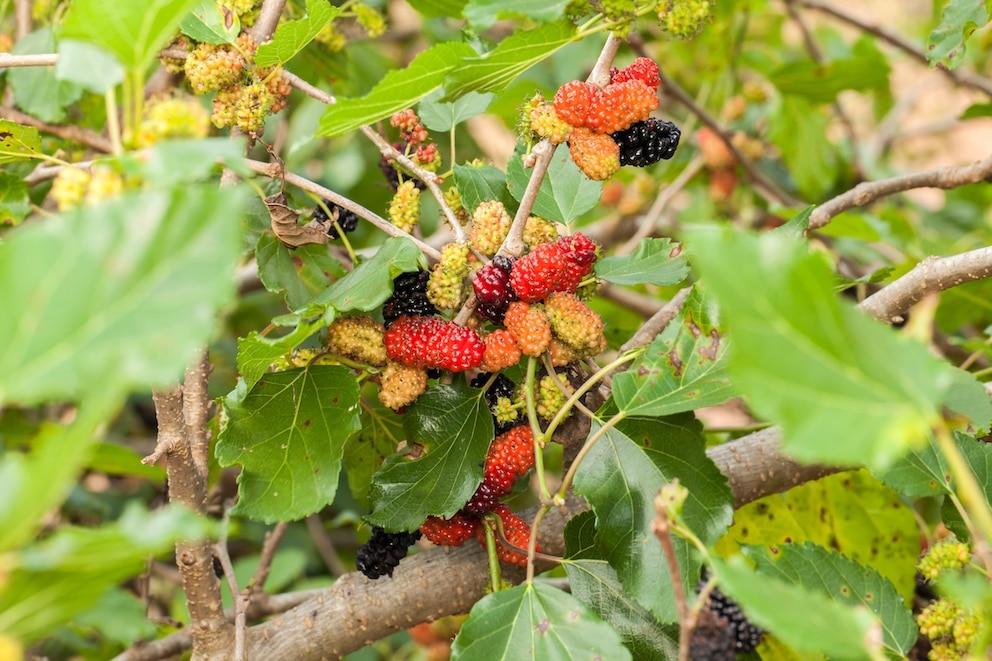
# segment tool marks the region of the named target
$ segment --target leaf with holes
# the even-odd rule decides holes
[[[350,370],[344,367],[315,365],[309,367],[264,375],[243,397],[237,389],[225,399],[224,408],[227,420],[218,437],[215,452],[221,466],[241,465],[239,479],[239,500],[232,513],[267,522],[296,520],[318,511],[333,502],[337,489],[345,443],[360,427],[359,387]]]
[[[375,508],[366,520],[389,531],[408,531],[417,529],[429,515],[450,517],[468,501],[482,480],[484,459],[494,435],[493,421],[481,389],[441,384],[425,392],[407,410],[404,417],[406,438],[416,452],[391,456],[374,476],[371,499]]]

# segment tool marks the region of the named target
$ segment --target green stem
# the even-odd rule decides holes
[[[547,485],[543,461],[543,450],[545,442],[537,417],[534,393],[537,359],[533,356],[528,358],[527,369],[524,388],[528,419],[532,432],[534,446],[535,470],[540,486],[542,502],[551,502],[551,495]]]
[[[642,347],[624,354],[600,369],[586,380],[569,398],[549,424],[545,434],[545,439],[550,440],[558,427],[567,417],[572,408],[578,400],[596,385],[600,381],[618,367],[635,359],[645,349]]]
[[[992,513],[985,498],[984,491],[968,465],[967,461],[954,440],[949,429],[942,424],[937,427],[935,434],[936,439],[942,453],[947,460],[956,484],[956,490],[964,507],[977,527],[987,546],[992,543]]]
[[[121,136],[121,127],[117,113],[116,92],[112,87],[105,94],[105,100],[107,119],[107,126],[113,152],[115,156],[121,156],[123,153],[123,148]]]
[[[550,509],[550,505],[544,505],[536,514],[533,522],[531,526],[530,538],[528,544],[527,572],[526,581],[529,585],[533,583],[535,574],[534,563],[538,536],[537,532],[541,521],[545,515]]]
[[[496,545],[495,534],[492,525],[494,525],[490,518],[483,521],[485,533],[487,555],[491,586],[493,592],[498,592],[501,588],[501,570]]]
[[[450,159],[449,163],[453,166],[456,162],[456,141],[455,128],[453,125],[450,130],[449,145],[450,143]]]

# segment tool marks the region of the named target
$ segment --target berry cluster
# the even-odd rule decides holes
[[[151,99],[144,108],[144,116],[133,139],[135,146],[139,148],[148,147],[164,139],[177,138],[205,138],[209,131],[209,117],[204,107],[196,99],[186,96],[169,96]]]
[[[428,271],[415,271],[417,272],[402,273],[393,280],[393,294],[383,305],[383,318],[387,329],[392,323],[403,316],[435,316],[439,311],[430,301],[427,295],[430,275]]]
[[[977,613],[963,608],[958,604],[946,598],[941,598],[929,604],[916,617],[920,633],[928,638],[931,644],[930,659],[960,659],[967,658],[982,625],[981,618]]]
[[[731,641],[735,652],[746,653],[753,652],[759,644],[764,633],[763,630],[750,623],[737,604],[715,587],[710,593],[706,608],[701,614],[710,613],[705,619],[709,624],[705,627],[698,627],[693,633],[693,640],[697,645],[704,646],[709,642],[705,638]],[[697,587],[698,592],[706,585],[706,576]],[[708,657],[701,655],[698,658],[733,658],[719,655]],[[722,649],[725,642],[713,649]],[[696,637],[703,640],[696,641]]]
[[[953,538],[949,538],[938,542],[930,546],[918,565],[919,572],[925,580],[934,580],[947,571],[961,570],[970,562],[970,551],[968,545]]]
[[[96,166],[87,170],[76,167],[63,167],[58,173],[53,181],[50,194],[60,212],[75,208],[84,204],[94,204],[117,196],[123,191],[124,181],[118,172],[109,168],[101,166]]]
[[[312,219],[322,226],[328,237],[333,240],[339,238],[339,228],[342,233],[350,233],[358,227],[358,216],[353,212],[343,208],[325,198],[321,205],[317,205],[313,210]],[[325,212],[325,208],[330,212],[330,216]]]
[[[257,68],[253,62],[257,44],[249,32],[244,32],[231,44],[216,45],[207,43],[200,43],[189,53],[183,64],[183,70],[193,91],[198,94],[216,92],[213,102],[212,123],[219,128],[236,127],[253,137],[259,137],[264,130],[264,122],[267,115],[277,113],[286,106],[286,100],[291,90],[289,82],[283,77],[281,69]]]
[[[356,564],[359,571],[367,577],[374,580],[384,576],[392,576],[393,571],[407,554],[409,549],[421,536],[421,531],[390,533],[374,526],[372,537],[358,549],[356,557]]]
[[[650,59],[642,57],[623,69],[612,68],[609,83],[603,88],[578,80],[567,82],[559,88],[550,106],[537,97],[528,104],[527,113],[530,130],[556,144],[567,140],[571,157],[578,167],[592,180],[606,180],[623,165],[646,166],[672,157],[679,140],[679,130],[672,123],[650,119],[650,113],[658,107],[657,91],[660,84],[660,73],[657,65]]]
[[[483,481],[465,507],[449,518],[430,516],[420,529],[426,539],[438,545],[459,546],[475,535],[481,545],[486,543],[482,517],[491,512],[500,518],[504,536],[511,545],[526,550],[530,539],[530,526],[499,500],[509,494],[516,480],[530,470],[534,463],[533,436],[529,425],[516,425],[495,438],[491,445],[485,461]],[[526,556],[499,542],[497,550],[500,560],[509,564],[526,565]]]

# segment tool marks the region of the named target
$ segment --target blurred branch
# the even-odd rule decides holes
[[[264,0],[258,16],[250,31],[256,42],[260,44],[270,40],[277,26],[280,17],[286,5],[286,0]]]
[[[32,10],[33,0],[15,0],[15,39],[19,40],[31,33],[32,29]]]
[[[58,125],[45,123],[33,116],[9,106],[1,106],[0,111],[0,117],[16,123],[35,128],[42,132],[64,139],[74,141],[101,152],[106,153],[112,153],[112,145],[110,140],[91,130],[76,125]]]
[[[266,532],[262,548],[260,554],[259,564],[254,575],[250,581],[249,586],[253,593],[261,593],[268,578],[275,555],[281,542],[289,528],[289,522],[278,522],[270,531]]]
[[[929,188],[950,189],[987,180],[992,176],[992,155],[982,160],[966,166],[950,167],[940,167],[877,181],[860,183],[852,189],[818,206],[811,214],[808,229],[816,229],[825,225],[834,217],[842,212],[855,207],[863,206],[880,198],[896,193],[918,188]]]
[[[18,67],[53,66],[58,62],[58,54],[20,54],[0,53],[0,69]]]
[[[819,0],[790,0],[810,9],[822,12],[865,32],[873,35],[906,53],[921,63],[929,67],[930,63],[923,49],[896,32],[887,27],[856,16],[839,7],[834,3],[830,3]],[[959,68],[952,71],[944,67],[936,67],[940,72],[959,85],[978,90],[992,97],[992,81],[968,69]]]

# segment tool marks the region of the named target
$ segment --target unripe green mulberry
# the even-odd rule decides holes
[[[145,116],[140,125],[134,140],[135,146],[142,148],[148,147],[164,139],[177,138],[205,138],[209,131],[209,117],[204,107],[194,98],[181,96],[153,99],[145,106]]]
[[[330,351],[339,355],[364,363],[375,366],[386,365],[387,357],[383,341],[384,327],[376,322],[371,317],[363,316],[361,317],[338,317],[327,329],[327,346]]]
[[[217,46],[207,43],[201,43],[196,46],[187,57],[184,63],[184,71],[191,87],[196,94],[203,94],[230,86],[240,79],[245,63],[240,54],[228,46]]]
[[[441,251],[441,260],[432,270],[428,283],[427,298],[436,307],[440,309],[455,309],[464,299],[466,279],[469,271],[469,261],[470,249],[468,244],[453,242],[444,246]]]
[[[390,360],[381,375],[380,380],[379,400],[384,405],[394,410],[398,410],[412,403],[426,390],[427,382],[427,374],[426,369],[407,366],[395,361]]]
[[[352,10],[358,23],[367,31],[369,38],[375,38],[382,35],[386,30],[385,20],[380,13],[370,6],[363,3],[357,3],[352,6]]]
[[[545,311],[554,335],[571,348],[581,357],[593,356],[601,352],[607,346],[603,332],[604,324],[601,317],[573,294],[564,292],[554,292],[545,300]]]
[[[550,421],[555,417],[564,405],[569,397],[574,391],[564,376],[559,374],[559,379],[565,388],[565,393],[560,389],[551,375],[542,378],[538,385],[535,401],[536,411],[541,418]]]
[[[494,406],[491,407],[491,412],[498,424],[510,424],[516,422],[519,417],[518,406],[509,397],[498,397]]]
[[[545,243],[554,243],[560,238],[556,223],[539,216],[531,215],[526,222],[522,238],[525,244],[531,249],[538,245]]]
[[[407,232],[411,232],[420,219],[420,191],[415,185],[413,180],[407,179],[400,184],[390,203],[389,212],[389,219],[395,226]]]
[[[499,200],[488,200],[479,204],[472,216],[471,240],[476,249],[488,256],[495,255],[508,235],[513,220]]]
[[[462,199],[459,189],[453,186],[444,191],[444,199],[451,209],[459,223],[464,227],[472,217],[465,208]]]
[[[121,192],[123,188],[123,181],[119,173],[106,167],[95,167],[92,171],[89,185],[86,194],[85,200],[87,204],[93,204],[118,196]]]
[[[674,37],[681,39],[691,39],[701,30],[704,24],[710,17],[712,10],[712,0],[670,0],[666,3],[661,3],[658,10],[659,18],[659,23],[662,29]]]
[[[926,580],[933,580],[937,578],[943,573],[950,570],[957,570],[962,568],[970,561],[970,552],[968,546],[954,539],[947,539],[932,545],[918,564],[918,568]]]
[[[572,126],[559,117],[553,106],[549,104],[542,104],[532,108],[529,113],[530,129],[538,135],[549,140],[552,144],[560,144],[566,141],[573,130]]]

